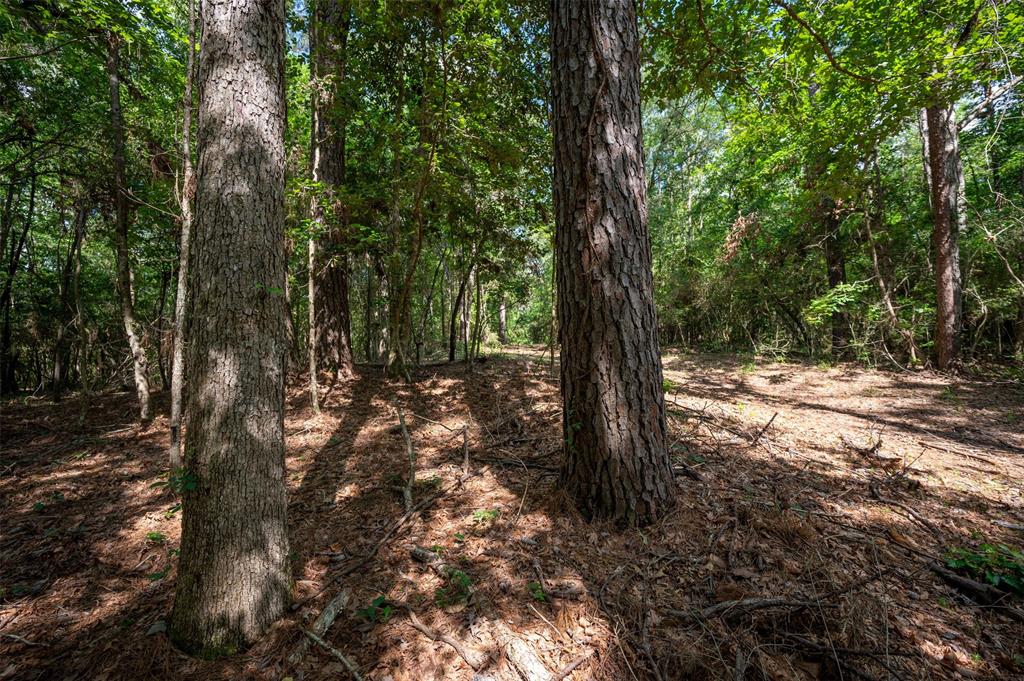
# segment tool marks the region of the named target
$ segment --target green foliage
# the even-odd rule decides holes
[[[532,581],[527,585],[530,596],[534,601],[543,602],[548,602],[548,597],[543,588],[542,584],[540,582]]]
[[[443,585],[435,590],[435,602],[439,607],[444,608],[466,603],[472,593],[472,582],[469,576],[463,571],[453,568],[448,568],[445,575]]]
[[[868,285],[864,282],[858,282],[851,284],[838,284],[823,295],[810,301],[803,312],[805,320],[813,326],[820,326],[826,324],[834,314],[847,311],[862,300],[864,294],[868,289]]]
[[[1020,596],[1024,596],[1024,554],[1020,550],[1011,548],[1003,544],[983,543],[974,548],[958,547],[950,549],[945,556],[945,563],[951,569],[959,571],[970,577]]]
[[[159,545],[163,545],[167,539],[166,535],[161,532],[157,531],[151,531],[146,533],[146,537],[147,541]]]
[[[355,614],[358,618],[366,620],[373,623],[386,623],[391,617],[394,611],[393,607],[389,602],[386,596],[380,595],[371,601],[367,607],[356,610]]]

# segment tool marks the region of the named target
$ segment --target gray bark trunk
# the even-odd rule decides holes
[[[149,370],[147,357],[137,327],[135,315],[128,242],[129,216],[123,124],[120,100],[119,37],[110,32],[108,36],[108,48],[107,71],[110,97],[115,201],[115,246],[117,266],[117,286],[121,303],[122,318],[131,354],[134,380],[139,403],[140,422],[146,423],[152,419],[149,390]]]
[[[962,285],[959,261],[959,234],[965,218],[963,199],[963,177],[955,112],[953,105],[936,105],[927,109],[927,134],[931,183],[930,190],[933,225],[933,243],[936,283],[936,324],[934,340],[937,367],[941,370],[953,369],[959,357],[962,301]]]
[[[586,517],[610,519],[621,525],[643,525],[658,519],[674,504],[674,485],[667,446],[662,375],[657,337],[643,162],[640,95],[640,56],[635,3],[631,0],[596,0],[584,4],[573,0],[552,0],[552,46],[556,232],[565,457],[561,475],[563,485]]]
[[[183,158],[183,184],[181,196],[181,225],[178,273],[175,301],[172,352],[169,463],[171,470],[181,467],[181,438],[180,429],[183,409],[185,318],[191,230],[193,221],[193,204],[196,182],[191,153],[191,144],[193,97],[192,91],[195,72],[195,45],[196,33],[195,0],[189,0],[189,32],[186,79],[183,100],[182,154]]]
[[[261,0],[226,0],[202,4],[199,85],[196,221],[192,240],[187,312],[189,323],[186,363],[189,394],[186,417],[184,513],[178,579],[170,630],[171,639],[186,652],[207,658],[234,653],[257,640],[286,609],[290,581],[284,475],[283,396],[287,343],[284,289],[286,266],[284,251],[284,21],[284,3]]]

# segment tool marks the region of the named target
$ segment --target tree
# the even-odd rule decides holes
[[[181,226],[179,244],[178,273],[175,302],[173,336],[170,418],[169,466],[173,469],[181,466],[180,426],[182,417],[184,382],[184,335],[191,232],[194,218],[193,207],[196,181],[192,157],[192,141],[193,84],[195,73],[195,61],[196,15],[195,0],[189,0],[188,13],[188,51],[186,61],[185,87],[183,96],[182,145],[183,184],[181,192]]]
[[[220,3],[203,3],[201,14],[202,44],[200,54],[198,128],[201,132],[197,168],[197,216],[191,256],[186,367],[189,398],[186,421],[185,468],[180,478],[183,495],[183,522],[179,573],[170,630],[172,640],[188,653],[208,658],[233,653],[256,641],[283,612],[290,592],[284,475],[283,400],[285,356],[288,352],[284,300],[284,4],[254,0],[232,0]]]
[[[107,69],[110,95],[111,132],[114,180],[115,228],[115,246],[117,266],[117,285],[120,298],[123,323],[129,346],[139,406],[140,421],[146,423],[152,419],[150,401],[149,368],[145,350],[143,346],[135,316],[133,277],[130,268],[128,239],[129,225],[129,203],[125,156],[124,130],[120,99],[120,36],[113,32],[107,34],[108,46]]]
[[[342,90],[346,73],[346,52],[351,16],[351,3],[347,0],[320,0],[314,3],[310,32],[311,58],[311,175],[314,185],[311,210],[313,227],[309,243],[309,290],[312,328],[310,334],[311,370],[328,369],[337,379],[352,376],[353,362],[351,342],[347,256],[344,231],[348,213],[341,196],[345,179],[346,114],[343,103]],[[316,379],[311,376],[311,387]]]
[[[561,475],[564,486],[587,518],[608,518],[625,525],[643,525],[655,520],[674,504],[673,480],[667,447],[663,389],[655,313],[642,146],[638,30],[633,0],[596,0],[590,3],[556,0],[552,4],[553,123],[555,158],[554,178],[561,354],[561,383],[565,456]]]

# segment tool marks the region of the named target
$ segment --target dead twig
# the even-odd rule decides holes
[[[322,637],[329,629],[338,615],[346,606],[349,600],[349,594],[348,590],[343,590],[330,601],[314,622],[311,628],[313,634]],[[295,665],[299,663],[309,646],[309,640],[303,638],[288,657],[289,664]]]
[[[328,643],[319,636],[308,630],[303,628],[303,633],[319,646],[323,648],[336,658],[342,662],[356,681],[362,681],[362,677],[359,672],[357,666],[342,652]]]
[[[667,608],[666,612],[674,616],[686,619],[692,619],[696,616],[706,619],[722,616],[729,616],[743,614],[756,610],[778,607],[797,608],[819,607],[830,608],[839,607],[834,604],[820,604],[814,601],[789,600],[785,598],[748,598],[750,599],[732,600],[724,601],[697,611],[689,611]]]
[[[409,432],[407,428],[403,412],[400,406],[396,405],[400,427],[406,446],[409,465],[409,471],[403,493],[405,508],[407,513],[411,511],[413,506],[413,487],[415,483],[415,463],[416,459],[415,452]]]
[[[769,420],[759,431],[753,439],[750,446],[756,446],[761,438],[770,427],[778,415],[778,412],[775,412]]]
[[[571,661],[552,677],[552,681],[561,681],[567,677],[593,655],[594,651],[591,649]]]

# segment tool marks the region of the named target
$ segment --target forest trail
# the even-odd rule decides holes
[[[163,630],[172,598],[181,519],[166,477],[167,393],[154,394],[157,420],[146,430],[131,423],[136,407],[131,393],[91,398],[84,428],[76,428],[81,401],[12,400],[2,408],[0,678],[346,679],[341,663],[314,645],[295,666],[286,659],[325,604],[344,587],[351,598],[324,638],[359,664],[365,679],[468,679],[475,672],[452,646],[413,628],[407,608],[373,602],[381,595],[410,607],[428,631],[447,635],[484,662],[477,678],[514,679],[525,649],[550,676],[575,679],[708,678],[838,678],[1009,678],[1022,673],[1016,653],[1023,627],[1000,608],[978,608],[938,578],[928,565],[950,548],[985,541],[1019,546],[1024,525],[1020,482],[1024,477],[1024,386],[1014,384],[790,363],[755,364],[733,356],[666,355],[663,361],[678,494],[678,509],[650,529],[620,533],[581,521],[556,488],[562,421],[557,381],[541,351],[523,348],[480,362],[422,369],[413,384],[383,379],[376,370],[361,366],[352,382],[324,386],[321,416],[312,416],[302,383],[291,381],[285,414],[290,529],[297,608],[247,653],[216,662],[198,662],[173,650]],[[396,406],[401,406],[416,453],[415,502],[437,499],[399,528],[408,458]],[[430,548],[459,573],[444,580],[409,554],[412,547]],[[749,601],[731,609],[714,604],[760,597],[787,601],[771,608]],[[469,478],[463,476],[463,426],[468,426]],[[375,551],[374,557],[335,584],[329,581]]]

